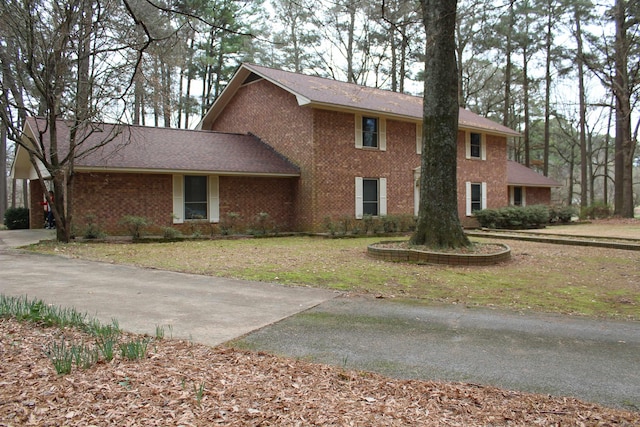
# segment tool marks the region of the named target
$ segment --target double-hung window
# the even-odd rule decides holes
[[[355,144],[356,148],[360,148],[377,149],[381,151],[386,151],[386,120],[381,117],[363,116],[359,114],[355,114]]]
[[[466,216],[473,216],[475,211],[481,210],[486,208],[486,194],[487,190],[486,183],[480,183],[466,182]]]
[[[193,219],[207,219],[207,197],[208,193],[207,188],[207,176],[190,176],[188,175],[184,177],[184,218],[188,220]]]
[[[473,159],[486,160],[486,145],[484,135],[479,133],[469,132],[466,137],[466,159]]]
[[[355,203],[356,218],[361,219],[364,215],[379,216],[387,215],[386,178],[369,178],[355,177],[355,192],[356,196]]]
[[[219,176],[190,175],[173,175],[173,223],[178,224],[182,223],[186,220],[194,220],[205,219],[211,222],[218,222],[220,217],[219,208]]]
[[[371,117],[362,117],[362,131],[363,147],[378,148],[378,119]]]

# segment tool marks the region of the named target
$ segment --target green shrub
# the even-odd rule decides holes
[[[4,216],[4,223],[6,227],[10,230],[23,229],[29,229],[29,209],[22,207],[18,207],[16,208],[9,208],[5,211]]]
[[[475,216],[481,226],[485,228],[498,229],[504,228],[504,218],[500,210],[492,209],[483,209],[475,212]]]
[[[540,205],[533,205],[524,207],[507,207],[496,209],[485,209],[475,212],[475,217],[483,228],[503,229],[521,229],[540,228],[549,222],[549,210],[546,206]]]
[[[126,215],[121,219],[119,223],[125,226],[129,232],[133,239],[137,239],[141,238],[144,229],[153,223],[145,217],[134,216],[130,215]]]
[[[105,237],[105,233],[101,229],[95,221],[95,215],[90,214],[85,216],[86,225],[83,232],[83,237],[86,239],[101,239]]]
[[[163,227],[162,230],[163,234],[163,238],[168,240],[175,239],[182,237],[182,233],[178,230],[172,227]]]

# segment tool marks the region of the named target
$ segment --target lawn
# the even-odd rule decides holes
[[[374,260],[366,256],[366,247],[381,238],[330,239],[311,237],[278,237],[272,238],[224,240],[205,240],[157,243],[79,243],[38,245],[35,250],[73,257],[199,274],[281,283],[285,285],[321,287],[388,298],[409,299],[428,304],[460,304],[626,319],[640,320],[640,254],[636,251],[630,251],[513,241],[505,242],[512,248],[512,261],[489,267],[456,267],[391,263]],[[475,239],[482,242],[494,242],[486,239]]]

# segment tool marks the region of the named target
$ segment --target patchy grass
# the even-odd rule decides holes
[[[269,239],[215,240],[139,244],[125,243],[96,243],[45,244],[33,247],[37,251],[94,260],[200,274],[297,285],[322,287],[357,293],[368,293],[387,298],[417,299],[425,303],[450,303],[543,311],[640,320],[640,273],[638,252],[515,241],[506,242],[512,248],[512,261],[501,265],[484,267],[456,267],[390,263],[374,260],[366,256],[366,247],[381,238],[325,239],[309,237],[282,237]],[[474,239],[479,242],[490,243],[496,241],[487,239]]]

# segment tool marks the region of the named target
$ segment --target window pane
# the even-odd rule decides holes
[[[377,118],[363,117],[362,130],[363,128],[363,146],[368,147],[378,147],[378,123]]]
[[[482,188],[481,184],[471,184],[471,208],[472,212],[482,209]]]
[[[481,158],[481,135],[476,133],[471,133],[470,136],[470,153],[471,157],[476,158]]]
[[[363,179],[363,213],[367,215],[378,216],[378,180],[372,179]]]
[[[184,182],[185,188],[185,219],[203,219],[207,218],[207,176],[185,176]]]

